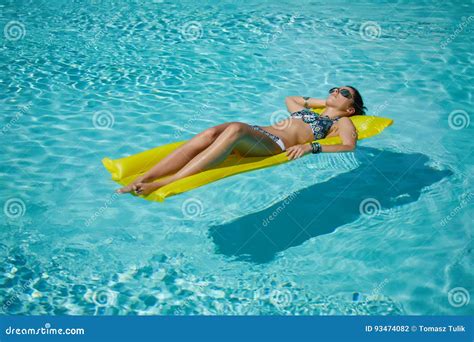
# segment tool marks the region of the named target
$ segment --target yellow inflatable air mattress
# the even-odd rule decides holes
[[[163,202],[166,197],[185,192],[226,177],[240,173],[267,167],[284,163],[289,161],[284,151],[277,155],[265,157],[246,157],[242,158],[235,154],[230,154],[225,161],[216,167],[171,183],[160,188],[147,196],[140,196],[147,200]],[[102,162],[105,167],[110,173],[113,180],[122,185],[127,185],[140,175],[144,173],[186,141],[179,141],[151,149],[137,154],[122,158],[113,160],[105,157]],[[372,116],[361,116],[359,115],[350,117],[356,128],[359,140],[374,136],[380,133],[394,122],[390,119]],[[317,140],[321,145],[332,145],[341,143],[340,137],[331,137]],[[315,112],[321,113],[322,109],[311,109]]]

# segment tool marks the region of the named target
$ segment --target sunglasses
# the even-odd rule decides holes
[[[352,95],[349,90],[345,89],[341,89],[338,87],[334,87],[330,89],[329,92],[331,94],[337,90],[339,90],[339,93],[344,97],[348,99],[352,99],[353,98]]]

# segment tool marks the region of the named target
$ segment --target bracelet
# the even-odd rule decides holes
[[[307,102],[309,98],[310,100],[310,97],[305,96],[301,97],[304,99],[304,107],[307,108],[308,108],[308,104]]]
[[[320,143],[316,142],[311,142],[311,151],[313,154],[320,153],[322,151],[322,147],[321,147]]]

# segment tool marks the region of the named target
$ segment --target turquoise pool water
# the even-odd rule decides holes
[[[378,314],[473,314],[473,266],[472,249],[473,179],[472,113],[473,91],[473,4],[468,2],[362,2],[322,4],[309,1],[182,2],[158,1],[143,3],[40,1],[1,1],[0,103],[2,131],[0,137],[2,220],[0,234],[0,313],[5,314]],[[105,156],[117,158],[174,141],[186,139],[211,126],[232,120],[267,126],[285,115],[284,97],[288,95],[325,96],[330,86],[352,84],[362,92],[370,114],[394,118],[395,124],[378,137],[360,142],[356,153],[309,156],[291,163],[231,177],[159,203],[113,194],[117,187],[99,161]]]

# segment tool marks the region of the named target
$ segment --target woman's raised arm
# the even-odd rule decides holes
[[[287,108],[290,113],[307,108],[321,108],[325,107],[326,103],[326,99],[319,99],[307,97],[306,104],[306,108],[305,105],[305,97],[299,96],[287,96],[285,100]]]

